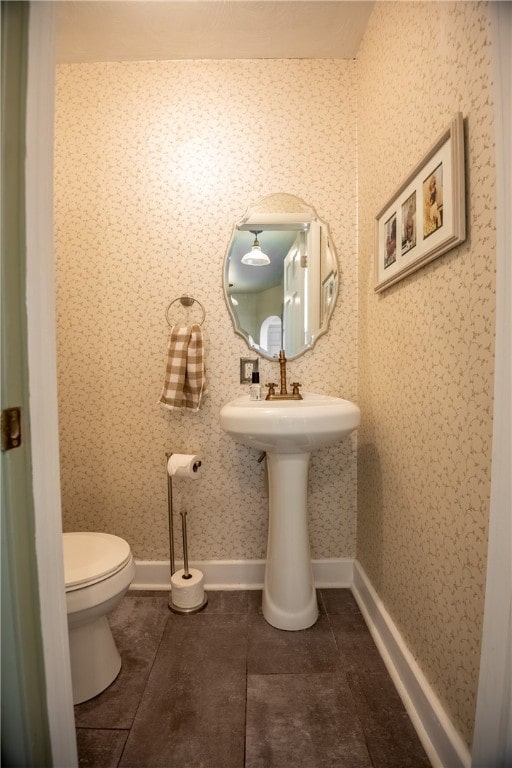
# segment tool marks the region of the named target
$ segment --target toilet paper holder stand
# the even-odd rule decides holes
[[[170,572],[171,578],[175,571],[174,530],[173,498],[172,491],[172,477],[167,471],[168,505],[169,544],[170,566]],[[186,608],[175,605],[172,599],[172,589],[171,591],[168,603],[169,609],[173,612],[179,614],[193,614],[199,612],[207,605],[208,597],[205,592],[203,600],[199,605],[190,608]],[[181,511],[180,515],[182,519],[182,533],[184,568],[184,579],[190,578],[188,563],[188,545],[187,540],[186,511]],[[166,462],[168,462],[173,453],[166,453]],[[197,468],[201,467],[201,462],[197,461]],[[196,465],[194,465],[194,472],[196,469]]]

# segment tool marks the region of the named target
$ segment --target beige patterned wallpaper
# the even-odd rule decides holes
[[[299,195],[330,223],[341,272],[340,296],[330,331],[312,351],[289,365],[306,389],[354,398],[363,408],[357,471],[354,440],[313,455],[310,476],[311,539],[314,558],[356,555],[356,471],[360,476],[357,555],[461,735],[471,741],[480,648],[489,492],[494,318],[494,179],[488,7],[481,3],[377,3],[357,61],[228,61],[113,63],[63,66],[58,69],[56,121],[56,226],[59,387],[64,530],[106,530],[126,537],[139,559],[164,559],[167,555],[165,451],[202,451],[205,460],[201,479],[175,483],[176,507],[187,504],[192,558],[231,559],[264,557],[266,539],[265,471],[255,452],[231,442],[218,427],[219,407],[239,391],[239,358],[251,353],[233,332],[221,290],[222,263],[234,221],[264,195],[281,191]],[[373,217],[458,109],[465,115],[469,235],[466,243],[378,296],[373,293]],[[199,413],[165,413],[155,404],[163,382],[167,336],[165,308],[182,291],[195,295],[205,306],[209,392]],[[268,381],[275,364],[261,361],[262,379]],[[356,220],[356,182],[361,206]]]
[[[105,530],[127,538],[137,558],[159,560],[168,557],[165,451],[204,453],[202,476],[173,483],[176,509],[188,507],[189,553],[193,559],[239,559],[264,557],[266,547],[267,505],[264,464],[257,464],[257,452],[235,444],[219,428],[220,407],[244,388],[239,382],[239,357],[251,355],[245,343],[233,332],[221,285],[223,261],[234,223],[265,194],[287,192],[303,198],[330,224],[341,271],[340,294],[330,330],[305,357],[290,363],[290,374],[307,389],[357,400],[357,327],[355,62],[272,60],[112,63],[60,66],[57,78],[55,184],[60,428],[64,530]],[[312,553],[314,557],[354,556],[356,527],[356,439],[316,453],[311,462],[309,495]],[[156,403],[163,383],[168,331],[164,314],[170,301],[185,291],[198,298],[205,306],[209,392],[199,413],[164,412]],[[276,376],[277,363],[261,362],[263,383]]]
[[[421,667],[468,745],[472,735],[480,649],[486,557],[491,448],[494,315],[494,170],[489,13],[487,4],[442,2],[438,3],[377,3],[358,57],[359,229],[360,330],[359,335],[359,395],[363,421],[359,434],[358,557]],[[467,242],[379,295],[373,293],[374,217],[459,109],[465,117],[469,233]]]

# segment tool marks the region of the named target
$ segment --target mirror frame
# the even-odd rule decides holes
[[[319,338],[328,331],[331,318],[335,308],[339,292],[339,282],[340,271],[336,249],[333,242],[328,223],[319,217],[315,209],[297,196],[287,193],[275,193],[260,198],[258,202],[248,207],[243,217],[234,224],[229,242],[224,256],[222,277],[224,298],[232,322],[234,333],[244,339],[250,351],[268,360],[276,361],[278,357],[250,344],[247,332],[240,327],[239,320],[232,305],[228,291],[229,285],[228,273],[229,267],[229,257],[235,235],[243,229],[259,228],[273,219],[273,229],[286,229],[286,222],[280,227],[278,223],[278,214],[291,216],[289,211],[270,211],[264,207],[266,202],[273,198],[290,198],[295,201],[297,208],[297,217],[294,225],[290,224],[290,230],[296,229],[300,231],[298,224],[299,218],[303,219],[305,223],[316,221],[324,228],[328,236],[329,246],[335,266],[336,279],[334,286],[334,291],[327,316],[315,336],[313,342],[294,355],[286,354],[287,360],[295,360],[314,348]]]

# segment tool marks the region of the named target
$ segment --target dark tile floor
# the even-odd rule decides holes
[[[79,761],[84,768],[402,768],[427,768],[430,764],[349,590],[318,590],[320,616],[313,628],[292,633],[275,629],[262,618],[260,592],[208,592],[209,604],[203,612],[185,617],[169,612],[167,592],[129,592],[110,618],[113,632],[123,659],[123,667],[116,681],[98,697],[75,707]]]

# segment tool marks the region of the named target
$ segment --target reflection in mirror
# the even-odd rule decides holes
[[[293,195],[278,194],[266,197],[249,210],[235,226],[224,264],[224,290],[235,331],[245,339],[250,348],[267,358],[277,358],[280,348],[284,349],[288,360],[297,357],[313,346],[320,335],[326,332],[335,303],[338,289],[338,270],[336,256],[327,224],[318,219],[315,210]],[[260,256],[260,251],[268,257],[268,261]]]

